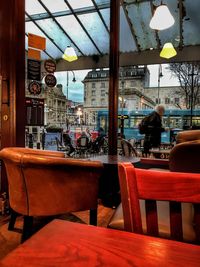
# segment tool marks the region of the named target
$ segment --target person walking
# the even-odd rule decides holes
[[[145,135],[143,149],[143,154],[144,156],[148,156],[150,154],[149,150],[152,148],[159,148],[159,147],[161,143],[161,133],[165,131],[165,130],[162,126],[162,116],[164,115],[165,109],[163,105],[158,105],[154,108],[156,109],[144,119]]]

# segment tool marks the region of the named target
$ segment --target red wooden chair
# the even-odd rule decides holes
[[[194,210],[193,225],[196,237],[195,241],[199,242],[200,240],[200,175],[191,173],[165,172],[140,169],[135,168],[131,163],[119,163],[119,174],[121,194],[124,217],[124,227],[126,231],[134,232],[142,234],[144,233],[142,226],[141,212],[139,200],[141,199],[145,200],[146,216],[146,230],[147,234],[159,237],[158,220],[156,200],[163,201],[169,201],[170,209],[169,220],[170,218],[170,231],[171,233],[170,238],[176,240],[183,241],[183,229],[182,224],[181,203],[194,203]]]

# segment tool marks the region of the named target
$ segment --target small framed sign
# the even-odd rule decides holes
[[[47,74],[45,77],[45,84],[49,87],[55,87],[57,83],[56,77],[52,74]]]
[[[56,63],[52,60],[46,60],[44,63],[44,67],[47,72],[50,73],[54,73],[56,70]]]
[[[29,83],[28,89],[30,93],[31,94],[35,95],[39,95],[41,92],[41,84],[35,81],[33,81]]]

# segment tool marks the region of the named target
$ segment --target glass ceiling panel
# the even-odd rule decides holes
[[[62,57],[62,53],[60,51],[42,32],[33,22],[26,22],[26,32],[27,34],[30,33],[38,35],[46,38],[46,49],[47,53],[48,53],[55,59],[60,58]]]
[[[26,12],[30,15],[41,13],[46,13],[45,9],[44,9],[38,1],[34,0],[26,0],[25,3],[26,7],[25,5]]]
[[[185,19],[183,23],[183,30],[184,44],[187,45],[195,45],[200,44],[200,32],[199,28],[200,22],[199,10],[200,6],[199,3],[200,1],[198,0],[193,0],[191,5],[191,1],[187,0],[185,0],[184,6],[185,4],[186,8],[186,12],[187,11]]]
[[[120,9],[120,51],[123,52],[128,52],[138,50],[136,49],[135,40],[133,38],[131,31],[126,18],[122,6]]]
[[[42,1],[50,11],[52,13],[56,12],[65,11],[69,10],[69,9],[64,1],[65,0],[54,0],[56,1],[50,0],[42,0]]]
[[[110,5],[110,0],[95,0],[95,1],[97,5],[108,4]]]
[[[58,17],[57,19],[58,21],[74,42],[77,43],[82,52],[86,55],[91,55],[98,54],[98,52],[92,43],[89,38],[83,30],[81,26],[73,15],[69,15],[69,16],[62,17]]]
[[[109,35],[102,22],[97,12],[92,12],[94,13],[90,13],[81,15],[78,16],[81,21],[88,32],[94,41],[95,43],[102,53],[108,53],[109,51]]]
[[[165,30],[161,31],[158,32],[159,38],[161,42],[161,46],[162,46],[167,42],[172,42],[175,47],[177,47],[179,44],[180,37],[179,28],[179,10],[177,7],[177,2],[175,1],[169,1],[168,0],[167,5],[171,13],[175,20],[175,21],[174,25],[169,28]]]
[[[64,52],[67,46],[71,44],[71,42],[64,33],[53,20],[54,19],[44,19],[46,20],[41,20],[37,21],[38,24],[47,34],[63,51]]]
[[[91,0],[68,0],[69,3],[73,9],[81,8],[90,7],[88,6],[93,6],[93,4]]]
[[[149,2],[145,2],[138,4],[134,4],[127,6],[128,14],[131,20],[139,45],[142,51],[143,50],[157,47],[157,43],[156,38],[155,31],[151,30],[149,26],[149,23],[152,16],[151,9]]]
[[[103,17],[104,20],[109,30],[110,30],[110,9],[108,8],[106,9],[101,9],[100,12]]]

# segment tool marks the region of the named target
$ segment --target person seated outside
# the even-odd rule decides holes
[[[69,133],[69,130],[65,131],[67,132],[63,132],[63,142],[66,147],[69,147],[69,151],[67,153],[68,156],[72,156],[71,155],[75,150],[75,149],[72,143],[72,139]]]
[[[143,152],[142,152],[144,156],[148,156],[150,154],[149,150],[153,148],[159,148],[159,147],[161,143],[161,133],[165,131],[165,130],[162,126],[162,116],[164,115],[165,109],[163,105],[158,105],[155,107],[155,111],[148,115],[146,120],[145,123],[146,124],[145,127],[146,127],[144,141],[143,148]]]
[[[80,147],[87,147],[88,148],[89,143],[89,139],[85,131],[84,130],[81,134],[81,135],[77,140],[77,146]]]
[[[92,149],[93,151],[98,153],[99,152],[101,147],[103,146],[104,140],[104,139],[106,135],[103,128],[101,126],[98,131],[98,137],[96,138],[92,144]]]

